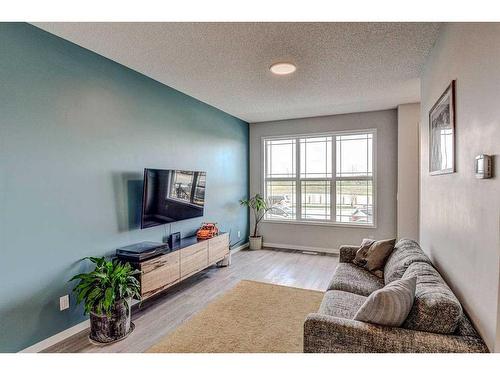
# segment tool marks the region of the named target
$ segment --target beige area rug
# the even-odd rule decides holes
[[[173,332],[162,339],[147,351],[154,353],[263,353],[272,353],[303,352],[303,323],[308,313],[317,311],[323,296],[323,292],[289,287],[244,280],[211,303],[203,310],[184,323]]]

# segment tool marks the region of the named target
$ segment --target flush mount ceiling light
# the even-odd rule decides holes
[[[285,62],[279,62],[281,63],[276,63],[271,65],[269,69],[273,74],[280,75],[287,75],[292,73],[296,71],[296,67],[294,64]]]

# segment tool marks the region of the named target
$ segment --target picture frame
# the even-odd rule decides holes
[[[455,110],[455,80],[453,80],[436,102],[429,112],[429,171],[430,175],[439,175],[453,173],[456,171],[455,164],[455,124],[456,119]]]

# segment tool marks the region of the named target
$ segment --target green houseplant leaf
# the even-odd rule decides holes
[[[99,258],[95,257],[87,257],[86,259],[93,263],[95,267],[91,272],[78,274],[72,277],[69,282],[78,280],[77,285],[72,289],[76,296],[77,303],[83,303],[86,315],[91,312],[102,314],[110,315],[115,304],[119,301],[123,301],[128,308],[127,299],[132,298],[140,299],[140,284],[136,276],[141,272],[132,268],[130,264],[126,263],[122,263],[118,260],[110,261],[103,257]]]
[[[254,224],[253,237],[258,237],[258,228],[259,224],[264,217],[267,212],[272,209],[267,203],[265,199],[259,194],[256,195],[248,199],[244,199],[240,200],[240,205],[248,207],[253,211],[254,219]]]

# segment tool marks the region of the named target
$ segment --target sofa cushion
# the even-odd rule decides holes
[[[372,293],[366,300],[352,319],[369,323],[398,327],[401,326],[406,319],[412,307],[414,301],[416,284],[416,277],[411,277],[394,281],[384,287]]]
[[[457,325],[461,319],[463,311],[460,303],[454,294],[436,270],[430,264],[422,262],[415,262],[409,266],[403,276],[404,279],[408,278],[417,277],[415,297],[415,301],[403,327],[410,329],[435,333],[450,334],[456,331]]]
[[[364,296],[368,296],[374,291],[383,287],[384,285],[383,279],[379,278],[368,271],[351,263],[339,263],[336,269],[333,277],[327,290],[339,290]]]
[[[466,315],[464,311],[458,322],[457,327],[454,333],[452,334],[459,336],[465,336],[477,339],[482,340],[481,338],[473,326],[470,320]]]
[[[395,246],[384,267],[384,280],[386,284],[401,278],[407,269],[409,265],[415,262],[425,262],[431,264],[429,259],[421,249],[417,242],[407,239],[401,239]]]
[[[351,293],[342,291],[333,290],[325,293],[318,312],[322,314],[328,315],[340,318],[352,319],[361,306],[365,301],[367,297],[366,297]]]

